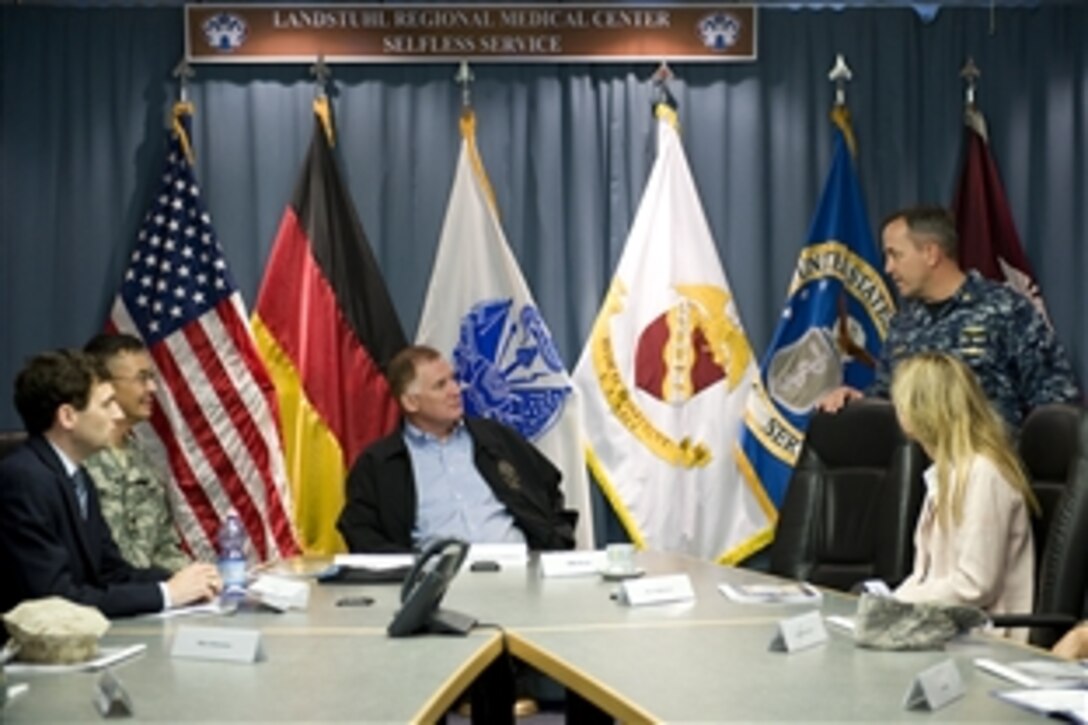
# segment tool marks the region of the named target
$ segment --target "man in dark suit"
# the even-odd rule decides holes
[[[122,416],[107,376],[98,370],[92,358],[75,351],[55,351],[35,356],[16,377],[14,400],[30,438],[0,463],[0,613],[25,600],[54,595],[97,608],[110,617],[147,613],[208,599],[219,592],[220,582],[215,566],[199,563],[189,565],[172,576],[163,569],[136,569],[123,559],[103,519],[94,485],[80,463],[110,442],[115,423]]]
[[[464,417],[460,386],[448,361],[428,346],[412,346],[398,353],[389,364],[387,374],[392,393],[403,411],[403,425],[399,430],[371,445],[354,463],[347,482],[346,502],[337,525],[351,551],[407,551],[439,538],[453,537],[473,543],[524,543],[535,551],[573,548],[573,515],[564,511],[559,472],[544,455],[512,429],[491,420]]]

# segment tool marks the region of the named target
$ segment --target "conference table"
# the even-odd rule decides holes
[[[461,570],[442,606],[476,617],[480,624],[467,636],[386,637],[385,628],[399,604],[399,585],[313,585],[307,610],[282,613],[245,609],[228,616],[118,619],[102,642],[107,646],[145,643],[145,653],[112,669],[130,697],[134,721],[303,721],[432,722],[441,719],[479,675],[505,652],[548,675],[603,714],[624,722],[773,721],[1020,721],[1038,718],[993,697],[990,691],[1012,687],[973,666],[976,656],[1007,662],[1042,655],[1040,651],[980,634],[952,642],[943,652],[883,652],[856,648],[850,634],[830,627],[827,643],[793,653],[768,651],[780,620],[812,610],[814,605],[752,605],[733,602],[717,591],[720,583],[749,584],[779,581],[758,572],[715,565],[677,555],[641,551],[636,560],[648,575],[687,574],[695,593],[695,601],[632,607],[616,601],[617,584],[598,577],[541,577],[537,561],[492,572]],[[9,675],[9,683],[27,681],[31,688],[3,711],[3,722],[99,721],[92,699],[97,673]],[[193,626],[259,630],[263,656],[254,664],[172,658],[171,645],[181,628]],[[903,708],[904,697],[916,673],[950,658],[957,665],[967,693],[942,709],[923,714]],[[823,615],[852,615],[857,601],[846,595],[826,591],[818,607]],[[371,606],[337,606],[339,600],[364,595],[374,598]],[[316,567],[290,564],[293,575]]]

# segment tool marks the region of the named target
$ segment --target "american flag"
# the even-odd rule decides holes
[[[159,190],[144,219],[118,295],[111,310],[110,327],[140,336],[147,344],[157,369],[159,381],[151,427],[171,468],[176,518],[187,548],[199,558],[213,558],[220,519],[234,508],[245,523],[253,559],[264,561],[299,553],[289,513],[290,505],[274,389],[252,339],[243,302],[230,275],[208,213],[203,204],[190,157],[188,125],[193,109],[188,103],[176,104],[168,155]]]

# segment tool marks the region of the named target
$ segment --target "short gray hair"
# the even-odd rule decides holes
[[[959,242],[953,215],[946,208],[939,206],[916,206],[900,210],[888,216],[882,228],[895,221],[902,219],[906,224],[911,235],[915,237],[931,238],[946,256],[954,260],[958,259],[958,248]]]

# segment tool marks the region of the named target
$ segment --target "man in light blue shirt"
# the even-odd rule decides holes
[[[369,447],[354,464],[347,482],[347,499],[337,525],[351,551],[408,551],[439,537],[454,537],[473,543],[525,542],[531,549],[572,549],[575,514],[564,510],[558,469],[514,430],[490,420],[464,417],[460,386],[450,363],[431,347],[415,346],[404,349],[390,362],[387,373],[391,391],[401,405],[404,427]]]
[[[404,422],[403,437],[408,449],[417,491],[417,514],[412,533],[413,544],[419,549],[435,538],[452,537],[471,542],[488,543],[525,543],[525,537],[515,524],[514,519],[474,466],[472,438],[462,421],[443,440],[408,422]]]
[[[403,413],[403,427],[369,447],[354,464],[348,478],[346,501],[337,525],[351,552],[407,551],[439,538],[453,537],[472,543],[525,542],[531,550],[572,549],[576,514],[564,510],[558,469],[514,430],[491,420],[464,417],[461,389],[450,363],[431,347],[412,346],[397,354],[386,369],[390,388]],[[488,667],[487,682],[473,689],[473,717],[483,722],[510,721],[504,697],[513,695],[512,669],[504,657]]]

